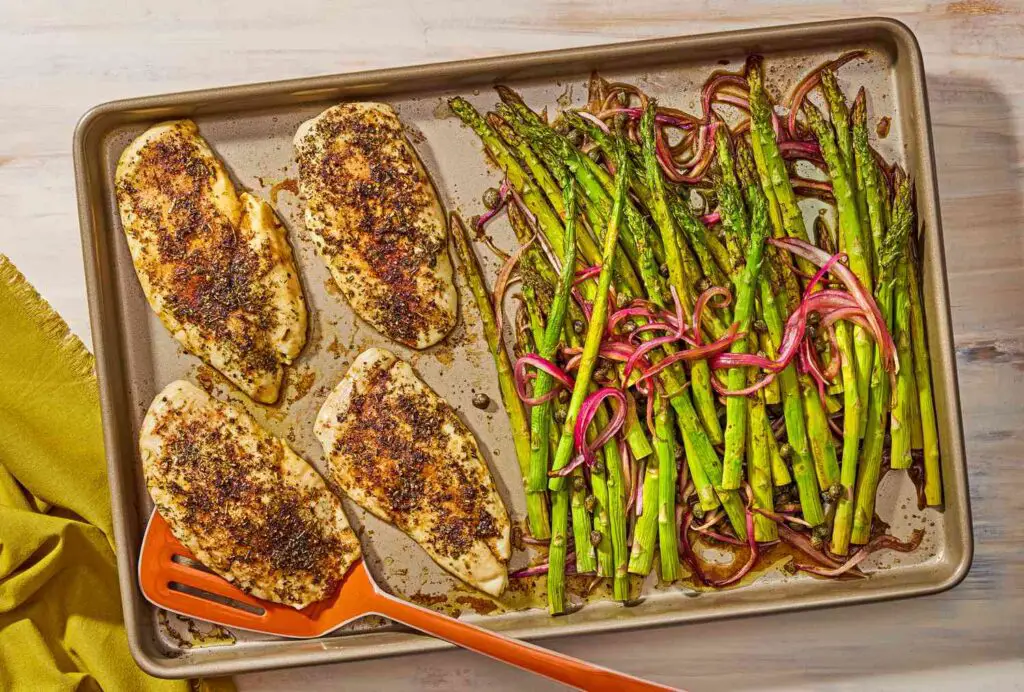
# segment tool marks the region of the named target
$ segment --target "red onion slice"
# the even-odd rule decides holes
[[[562,369],[550,361],[535,354],[525,354],[516,360],[513,370],[514,380],[517,394],[522,401],[530,406],[539,405],[557,396],[559,390],[562,386],[572,389],[575,383],[573,379]],[[527,367],[533,367],[546,373],[554,379],[552,389],[542,397],[533,398],[531,393],[527,388],[527,381],[532,378],[527,371]]]
[[[594,452],[602,446],[616,434],[622,427],[626,419],[627,404],[625,394],[618,389],[610,387],[603,387],[587,397],[584,401],[578,414],[574,430],[574,443],[576,450],[582,454],[587,465],[592,466],[595,461]],[[606,426],[595,438],[591,444],[586,441],[586,432],[596,413],[601,404],[608,398],[615,399],[620,404],[615,408],[613,416]]]
[[[537,236],[533,236],[529,241],[516,249],[502,265],[497,276],[493,293],[493,307],[496,317],[496,330],[500,338],[503,326],[503,304],[505,292],[510,284],[511,275],[516,265],[526,250],[535,240]]]
[[[910,540],[905,542],[901,541],[893,536],[887,534],[876,537],[859,550],[840,566],[832,569],[824,569],[819,567],[797,564],[797,569],[824,577],[837,577],[851,570],[861,563],[873,552],[887,549],[905,553],[911,552],[917,549],[923,538],[925,532],[921,529],[915,529]]]

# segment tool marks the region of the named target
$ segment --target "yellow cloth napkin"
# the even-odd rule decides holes
[[[129,653],[120,604],[98,396],[92,356],[4,255],[0,255],[0,690],[85,690],[187,692],[189,682],[154,679],[140,671]],[[218,690],[234,689],[230,682],[217,681]]]

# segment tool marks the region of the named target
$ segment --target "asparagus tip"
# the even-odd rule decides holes
[[[762,66],[763,60],[762,56],[756,54],[752,54],[747,58],[745,67],[746,75],[752,89],[757,85],[758,89],[761,85],[762,79]]]
[[[853,104],[851,115],[851,120],[855,126],[862,126],[866,124],[866,93],[863,85],[859,90]]]

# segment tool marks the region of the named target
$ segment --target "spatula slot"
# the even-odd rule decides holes
[[[189,568],[211,574],[215,574],[213,571],[197,561],[189,557],[181,555],[175,554],[171,556],[171,561]]]
[[[229,607],[237,609],[258,616],[262,616],[267,612],[263,608],[245,603],[185,584],[179,582],[171,581],[168,585],[171,590],[207,600]]]

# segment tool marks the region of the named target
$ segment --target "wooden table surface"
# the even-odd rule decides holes
[[[0,246],[87,342],[89,333],[81,261],[70,147],[74,122],[91,105],[117,98],[229,84],[783,23],[882,14],[899,17],[915,31],[924,49],[935,137],[977,546],[973,569],[962,585],[943,595],[899,602],[561,640],[550,645],[567,653],[696,691],[726,689],[1009,689],[1024,682],[1024,444],[1024,195],[1021,142],[1024,135],[1024,3],[978,0],[944,3],[917,0],[821,2],[657,1],[436,0],[432,2],[373,0],[250,0],[244,3],[217,3],[212,0],[60,2],[0,2]],[[379,690],[547,689],[542,681],[464,652],[447,653],[240,677],[242,689]]]

